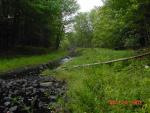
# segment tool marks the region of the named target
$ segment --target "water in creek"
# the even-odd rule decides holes
[[[68,62],[73,59],[71,58],[73,57],[68,57],[70,56],[63,58],[60,62],[60,64],[63,64]]]

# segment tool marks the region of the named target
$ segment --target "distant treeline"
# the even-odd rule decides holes
[[[88,13],[79,13],[76,17],[76,21],[74,27],[74,32],[71,32],[66,35],[66,39],[65,38],[64,42],[65,47],[66,45],[71,43],[71,45],[83,47],[100,47],[118,49],[122,49],[131,48],[136,49],[149,46],[150,44],[150,0],[103,0],[104,4],[102,7],[95,8],[95,9]]]
[[[78,9],[78,5],[77,5],[75,0],[0,0],[0,51],[10,50],[13,48],[21,46],[45,47],[47,48],[58,49],[64,32],[64,26],[69,20],[65,21],[64,18],[73,14]]]

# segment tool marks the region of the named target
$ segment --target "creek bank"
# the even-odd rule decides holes
[[[47,63],[41,64],[34,66],[29,66],[22,68],[14,70],[9,72],[3,73],[0,74],[0,78],[3,79],[7,80],[8,79],[22,78],[25,77],[30,76],[28,77],[33,76],[39,76],[40,73],[47,69],[54,69],[58,67],[62,64],[68,61],[70,61],[68,60],[72,58],[68,56],[66,56],[57,60],[51,61]]]
[[[57,108],[52,108],[53,104],[57,102],[60,97],[65,99],[66,86],[66,82],[62,80],[56,80],[55,78],[51,77],[46,77],[40,76],[41,72],[47,69],[54,69],[58,67],[62,64],[67,62],[72,59],[71,57],[67,56],[60,59],[43,64],[42,64],[35,66],[27,67],[20,69],[15,70],[7,73],[0,74],[0,113],[55,113],[55,112]]]
[[[60,59],[36,66],[32,67],[26,67],[22,69],[14,70],[14,71],[3,74],[0,75],[1,79],[0,80],[0,113],[46,113],[50,113],[54,110],[52,109],[47,109],[50,108],[60,97],[62,98],[63,97],[66,90],[66,82],[62,80],[63,81],[56,80],[55,78],[51,77],[46,77],[40,76],[40,73],[46,69],[54,69],[58,67],[60,65],[68,61],[69,61],[70,57],[68,56]]]

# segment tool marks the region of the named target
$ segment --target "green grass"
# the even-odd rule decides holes
[[[148,113],[150,110],[150,89],[149,91],[150,83],[150,68],[145,68],[145,65],[150,65],[150,60],[147,58],[144,59],[127,61],[125,62],[119,62],[112,64],[102,65],[91,67],[87,67],[75,69],[67,70],[62,70],[52,71],[48,70],[43,73],[46,75],[52,75],[57,78],[66,80],[68,83],[68,89],[67,93],[68,101],[60,101],[60,104],[71,111],[71,113]],[[82,49],[82,55],[73,59],[73,60],[67,63],[62,66],[70,67],[73,65],[91,63],[99,61],[105,61],[119,58],[131,56],[135,54],[133,51],[117,51],[105,49]],[[127,101],[131,104],[123,105],[125,104],[109,105],[108,101],[110,100],[123,101]],[[130,102],[134,100],[140,100],[145,103],[141,105],[134,105]]]
[[[15,69],[20,68],[27,66],[32,66],[43,63],[47,63],[46,62],[58,59],[66,55],[68,53],[65,51],[58,51],[44,55],[40,55],[28,56],[22,56],[15,58],[0,58],[0,73],[10,71]]]

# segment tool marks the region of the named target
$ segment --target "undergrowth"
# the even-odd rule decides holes
[[[46,75],[52,75],[57,78],[66,80],[68,82],[67,101],[68,102],[61,100],[59,104],[61,104],[64,108],[69,110],[72,113],[148,113],[150,110],[150,93],[149,89],[150,85],[150,57],[145,58],[133,60],[123,62],[119,62],[110,64],[100,65],[96,66],[64,70],[60,70],[52,71],[48,70],[43,73]],[[82,55],[73,59],[73,60],[67,63],[62,66],[70,67],[74,65],[82,64],[91,63],[99,61],[105,61],[125,57],[131,56],[135,54],[133,51],[117,51],[105,49],[82,49]],[[137,100],[143,103],[138,104],[132,103]],[[118,102],[111,105],[110,101]]]

